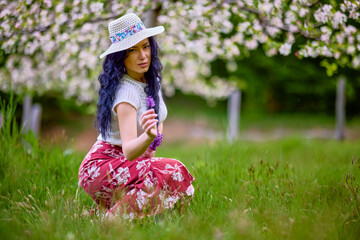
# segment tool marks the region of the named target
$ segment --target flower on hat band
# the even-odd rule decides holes
[[[138,32],[144,29],[145,29],[144,23],[140,22],[136,24],[121,32],[114,34],[116,35],[110,36],[110,39],[113,44],[114,43],[119,42],[128,37],[133,35]]]

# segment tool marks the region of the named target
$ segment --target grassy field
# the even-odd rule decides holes
[[[182,215],[176,210],[166,212],[160,215],[130,222],[120,219],[111,222],[88,216],[87,212],[95,207],[90,198],[77,186],[77,173],[84,154],[56,146],[40,144],[32,134],[22,136],[11,120],[13,108],[10,103],[6,112],[4,107],[5,125],[1,128],[0,147],[0,239],[241,239],[357,239],[360,235],[360,141],[307,140],[299,138],[292,138],[258,143],[241,141],[229,144],[224,141],[193,146],[178,144],[165,144],[158,150],[157,155],[176,158],[182,161],[194,176],[195,197]]]

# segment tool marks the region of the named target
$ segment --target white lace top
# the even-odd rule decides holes
[[[122,102],[126,102],[134,106],[137,112],[137,128],[138,136],[144,133],[140,125],[140,118],[143,112],[147,110],[146,100],[147,96],[144,90],[146,84],[133,79],[128,75],[126,73],[120,81],[120,82],[112,108],[111,113],[111,128],[109,134],[106,138],[106,140],[102,138],[100,133],[97,139],[102,140],[108,142],[112,144],[121,146],[121,141],[118,120],[117,114],[115,113],[115,109],[116,105]],[[158,115],[159,123],[163,122],[167,116],[167,109],[162,97],[161,90],[159,92],[159,101],[160,99],[159,107],[159,111]]]

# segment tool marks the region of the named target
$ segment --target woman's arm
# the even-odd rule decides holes
[[[149,158],[153,157],[155,156],[155,152],[157,151],[150,149],[149,146],[142,156],[140,157]],[[163,131],[163,123],[160,123],[158,126],[158,128],[161,135]]]
[[[122,145],[123,152],[126,158],[131,161],[137,158],[143,154],[151,143],[155,138],[157,134],[156,123],[159,121],[155,119],[156,115],[153,109],[145,111],[141,118],[141,125],[144,131],[138,138],[137,135],[137,119],[136,110],[133,106],[128,103],[123,102],[118,104],[115,108],[118,118],[119,128],[121,137]]]

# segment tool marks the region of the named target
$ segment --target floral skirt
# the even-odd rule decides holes
[[[98,205],[98,207],[106,210],[106,216],[120,215],[132,219],[149,215],[153,215],[161,212],[165,209],[172,209],[177,201],[182,204],[187,203],[194,193],[194,189],[191,183],[194,179],[184,165],[179,161],[174,159],[157,157],[149,158],[140,158],[130,161],[125,158],[121,147],[102,141],[98,140],[91,149],[84,159],[79,170],[79,184],[84,190]]]

